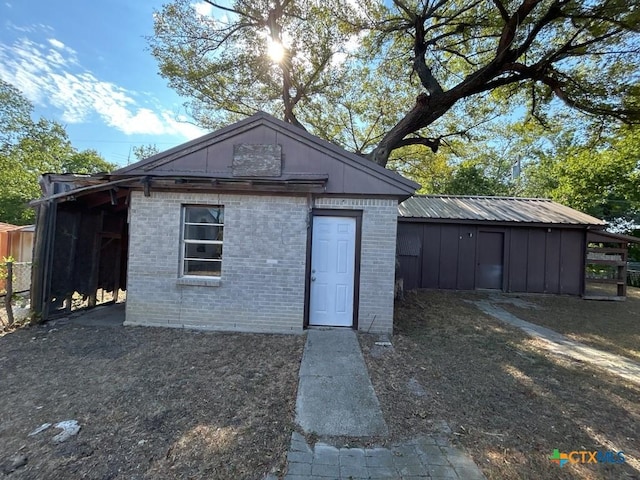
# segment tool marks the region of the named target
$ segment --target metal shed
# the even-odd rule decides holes
[[[581,295],[584,291],[584,278],[587,241],[587,231],[594,229],[602,230],[606,222],[546,199],[467,196],[429,196],[413,196],[398,206],[399,216],[397,250],[399,262],[399,275],[403,280],[405,289],[424,288],[455,289],[459,290],[492,289],[511,292],[549,293]]]

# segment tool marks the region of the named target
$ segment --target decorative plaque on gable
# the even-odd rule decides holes
[[[282,165],[281,144],[235,144],[232,165],[232,172],[233,176],[244,177],[281,177]]]

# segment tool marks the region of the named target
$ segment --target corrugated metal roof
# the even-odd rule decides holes
[[[605,226],[606,222],[573,209],[547,199],[507,197],[426,195],[410,197],[398,206],[399,218],[414,218],[498,222],[507,222],[549,224],[590,225]]]

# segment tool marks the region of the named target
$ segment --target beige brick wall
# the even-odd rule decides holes
[[[160,192],[152,192],[149,198],[138,192],[132,192],[130,211],[130,240],[126,324],[197,328],[232,331],[300,333],[303,327],[305,271],[309,209],[306,197]],[[314,207],[325,209],[363,210],[359,313],[359,330],[390,333],[392,329],[397,201],[387,199],[344,199],[327,197],[314,199]],[[181,207],[185,204],[225,205],[225,218],[222,275],[218,285],[186,285],[179,280]]]
[[[307,205],[305,197],[263,196],[219,194],[151,192],[151,197],[144,197],[141,192],[133,192],[130,210],[130,243],[126,323],[132,325],[155,325],[237,331],[300,333],[303,326],[305,266],[307,229]],[[218,286],[184,285],[179,283],[181,206],[185,204],[206,204],[225,205],[225,214],[222,275]]]

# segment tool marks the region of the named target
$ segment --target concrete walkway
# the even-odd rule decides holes
[[[532,337],[543,340],[546,345],[547,350],[555,354],[566,356],[573,359],[590,364],[632,382],[640,384],[640,363],[615,354],[608,353],[572,340],[559,333],[545,327],[534,324],[521,319],[488,300],[469,301],[483,312],[499,320],[519,328]]]
[[[443,435],[426,436],[394,444],[387,448],[341,448],[331,444],[331,437],[367,437],[367,444],[374,438],[388,436],[388,429],[383,417],[376,394],[372,386],[356,334],[353,330],[336,329],[332,330],[309,330],[301,365],[296,411],[296,420],[305,433],[319,436],[323,439],[310,446],[303,435],[297,432],[292,433],[291,445],[287,457],[287,473],[284,480],[327,480],[400,479],[481,480],[485,478],[473,461],[460,450],[451,446],[447,437]]]
[[[301,364],[296,411],[296,420],[305,433],[313,433],[320,436],[345,436],[360,437],[383,436],[389,433],[380,408],[379,403],[369,377],[355,332],[349,329],[334,329],[332,330],[309,330]]]

